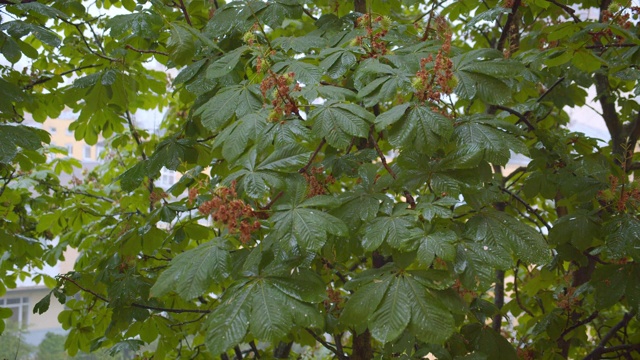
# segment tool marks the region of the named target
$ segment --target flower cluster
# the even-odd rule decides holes
[[[637,182],[633,182],[626,184],[619,184],[620,180],[617,176],[609,175],[609,188],[598,192],[598,198],[605,206],[614,204],[618,212],[625,212],[628,208],[637,209],[640,205],[640,184]]]
[[[313,167],[310,173],[304,172],[302,174],[308,184],[308,190],[307,197],[310,198],[318,195],[322,195],[326,194],[326,186],[335,183],[335,179],[332,175],[322,176],[324,168],[319,166],[319,168]]]
[[[236,185],[234,181],[230,187],[219,187],[213,194],[213,198],[201,204],[198,209],[200,213],[211,217],[216,222],[225,225],[229,233],[240,233],[240,239],[242,243],[247,243],[251,237],[251,233],[258,230],[261,226],[257,218],[256,212],[242,200],[238,199],[235,187]]]
[[[295,73],[291,72],[283,75],[279,75],[268,69],[268,75],[263,80],[260,85],[260,89],[264,97],[267,98],[269,89],[273,89],[271,96],[272,100],[271,102],[274,108],[269,117],[269,121],[279,121],[282,117],[293,114],[300,116],[298,106],[291,96],[291,91],[300,91],[301,89],[300,84],[294,81]]]
[[[365,29],[367,34],[366,36],[357,36],[352,45],[364,45],[368,39],[368,49],[367,54],[362,57],[364,58],[375,58],[388,53],[387,44],[382,39],[388,32],[388,28],[391,23],[391,18],[379,16],[374,19],[374,23],[378,26],[374,30],[369,14],[365,14],[356,20],[356,25]]]
[[[335,290],[330,285],[327,289],[327,298],[324,302],[324,306],[328,311],[332,308],[332,304],[334,310],[340,309],[343,301],[342,296],[339,290]]]
[[[435,63],[431,54],[426,58],[421,59],[420,64],[420,70],[416,73],[416,77],[413,82],[413,85],[416,90],[415,94],[418,99],[423,102],[428,101],[436,102],[440,100],[442,94],[451,94],[455,84],[455,80],[452,69],[454,65],[448,55],[451,48],[451,38],[452,34],[443,18],[437,18],[436,21],[438,33],[443,37],[443,44],[436,56]],[[432,68],[426,68],[429,63],[433,63]]]

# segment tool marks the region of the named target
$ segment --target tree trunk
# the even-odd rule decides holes
[[[274,358],[279,359],[288,359],[291,349],[293,342],[287,342],[289,343],[281,342],[280,342],[276,348],[274,350]]]
[[[364,333],[354,336],[353,341],[353,349],[352,354],[350,358],[352,360],[371,360],[373,357],[373,350],[371,344],[371,335],[368,328]]]

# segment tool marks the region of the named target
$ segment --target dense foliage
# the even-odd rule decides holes
[[[630,358],[639,356],[640,256],[640,187],[632,176],[638,167],[640,50],[638,8],[624,1],[566,0],[365,1],[303,0],[236,1],[100,0],[90,4],[76,0],[1,0],[0,51],[5,59],[0,80],[0,239],[0,294],[28,275],[52,287],[51,295],[36,305],[34,312],[46,311],[52,295],[68,307],[58,318],[69,334],[65,346],[70,354],[106,347],[116,351],[144,351],[154,358],[286,357],[323,347],[338,359],[419,358],[431,352],[441,359],[493,359]],[[59,176],[79,163],[63,157],[47,162],[47,154],[64,152],[48,145],[48,133],[19,124],[28,112],[38,122],[57,117],[67,107],[79,115],[69,128],[89,145],[106,138],[105,163],[71,183],[60,182]],[[567,130],[567,108],[589,105],[594,100],[611,135],[609,144]],[[36,274],[45,263],[55,264],[68,246],[82,251],[73,272],[53,278]],[[160,136],[141,129],[132,119],[137,110],[159,108],[168,109]],[[167,189],[153,184],[164,167],[184,174],[179,182]],[[503,168],[515,152],[531,158],[529,165],[505,173]],[[28,68],[9,65],[28,58]],[[158,63],[177,72],[159,72]]]

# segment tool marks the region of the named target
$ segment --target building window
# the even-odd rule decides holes
[[[51,134],[55,134],[57,130],[56,127],[50,127],[50,132]]]
[[[90,160],[91,158],[91,146],[87,145],[85,145],[84,148],[83,156],[85,160]]]
[[[68,154],[68,156],[73,156],[73,144],[67,144],[66,147]]]
[[[174,184],[175,182],[175,171],[170,170],[163,168],[161,171],[161,175],[159,181],[159,185],[162,186],[170,186]]]
[[[8,320],[15,323],[20,327],[27,327],[29,318],[29,297],[16,297],[14,298],[6,298],[0,299],[0,306],[11,309],[13,313],[11,317]]]
[[[104,151],[104,146],[102,145],[97,145],[96,148],[96,158],[99,162],[101,160],[101,156]]]

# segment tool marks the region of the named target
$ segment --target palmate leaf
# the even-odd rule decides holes
[[[418,244],[417,257],[418,262],[423,265],[430,266],[436,256],[446,261],[454,261],[456,252],[455,243],[458,237],[454,231],[446,230],[427,234],[417,239]]]
[[[342,48],[332,48],[323,50],[320,54],[320,57],[323,58],[320,65],[331,78],[336,79],[343,75],[355,64],[357,59],[353,52]]]
[[[251,113],[256,112],[262,108],[262,99],[257,85],[236,85],[223,88],[213,97],[196,111],[195,115],[201,117],[203,125],[211,131],[217,131],[223,126],[235,115],[240,118]]]
[[[259,138],[264,134],[267,126],[267,114],[260,112],[246,115],[225,128],[217,137],[213,145],[214,149],[222,146],[222,154],[224,158],[232,164],[244,153],[246,149],[251,143],[257,143]]]
[[[453,316],[444,306],[438,298],[432,294],[417,281],[409,277],[402,278],[403,288],[411,307],[411,318],[409,326],[410,331],[419,339],[428,343],[444,343],[451,335],[455,329]]]
[[[375,120],[376,130],[380,131],[385,129],[390,125],[389,136],[389,141],[393,146],[431,152],[443,142],[449,139],[453,132],[453,122],[443,115],[432,110],[430,107],[417,104],[406,103],[397,106],[379,115]]]
[[[216,78],[221,77],[227,74],[232,71],[239,62],[241,57],[248,48],[247,46],[241,46],[226,54],[221,57],[208,66],[206,73],[207,78]]]
[[[415,220],[412,214],[401,210],[389,216],[383,216],[375,218],[371,223],[366,225],[362,242],[363,248],[367,251],[372,251],[379,248],[385,240],[391,246],[398,249],[403,248],[407,242],[410,242],[417,234],[412,229],[415,225]]]
[[[312,132],[317,138],[325,138],[328,144],[336,148],[343,148],[348,146],[353,136],[364,138],[368,137],[369,125],[374,119],[374,115],[357,105],[332,101],[319,106],[309,113],[309,119],[313,121]]]
[[[513,254],[518,258],[528,263],[541,265],[547,263],[550,259],[550,255],[547,244],[541,234],[531,227],[524,224],[513,217],[503,212],[493,211],[484,211],[469,220],[466,224],[465,235],[479,244],[487,248],[485,252],[479,251],[480,254],[490,253],[498,248],[503,248]]]
[[[355,291],[347,302],[339,320],[344,324],[354,326],[358,332],[362,332],[367,326],[375,339],[384,343],[390,342],[396,339],[407,329],[423,341],[438,343],[444,342],[454,331],[453,316],[429,290],[409,273],[400,273],[391,265],[373,272],[365,273],[346,284],[345,288],[350,289],[356,287]]]
[[[285,61],[279,62],[272,66],[272,70],[279,73],[286,73],[293,72],[295,75],[295,79],[303,84],[308,85],[318,84],[322,76],[322,72],[320,68],[315,65],[298,60],[290,59]]]
[[[242,341],[249,327],[251,304],[251,291],[254,286],[250,285],[243,289],[229,288],[236,290],[219,306],[208,316],[206,323],[207,330],[205,343],[210,352],[216,354],[222,353]]]
[[[295,270],[290,277],[282,274],[267,275],[250,282],[242,280],[227,289],[222,302],[209,316],[207,320],[207,334],[206,345],[212,353],[221,353],[241,342],[248,329],[258,340],[271,341],[276,341],[285,337],[295,326],[321,328],[325,325],[323,316],[313,304],[321,302],[325,297],[325,285],[318,275],[307,270],[301,270],[297,274]]]
[[[170,262],[169,267],[158,278],[151,290],[151,296],[159,297],[171,291],[175,291],[179,295],[186,300],[190,300],[204,294],[212,282],[220,282],[229,276],[230,266],[230,259],[228,251],[223,249],[220,245],[220,240],[212,240],[201,245],[196,248],[184,252],[178,255]]]
[[[511,100],[511,89],[501,78],[507,79],[519,76],[521,76],[525,69],[522,64],[514,61],[504,59],[501,53],[493,49],[480,49],[467,52],[453,58],[454,68],[454,75],[458,80],[458,84],[454,91],[460,97],[466,99],[473,99],[477,97],[486,102],[492,104],[501,104]]]
[[[368,324],[371,330],[372,336],[377,340],[386,343],[396,339],[400,336],[411,320],[411,305],[410,300],[406,293],[406,290],[401,280],[396,280],[392,281],[378,309],[372,314]]]
[[[275,237],[285,249],[299,248],[299,250],[318,251],[326,242],[328,234],[339,236],[345,236],[348,230],[343,221],[317,208],[318,207],[334,207],[338,205],[334,197],[313,197],[306,199],[307,189],[306,181],[289,181],[286,186],[287,190],[283,199],[283,203],[273,207],[277,211],[271,218],[274,225]]]
[[[42,147],[43,142],[49,142],[49,135],[45,131],[34,128],[21,125],[12,126],[8,125],[0,125],[0,163],[10,163],[18,153],[18,147],[28,150],[36,150]]]
[[[253,146],[246,154],[237,160],[237,164],[241,166],[241,169],[230,174],[226,180],[227,183],[237,179],[240,191],[246,193],[249,197],[257,199],[268,195],[269,189],[280,187],[285,177],[280,174],[296,170],[303,166],[307,162],[310,152],[295,143],[278,148],[271,153],[258,165],[258,151],[257,146]]]
[[[489,162],[505,166],[510,158],[510,151],[526,155],[528,155],[528,150],[525,144],[513,134],[505,130],[500,130],[510,124],[504,124],[482,115],[478,116],[468,117],[459,121],[454,132],[454,138],[460,149],[469,153],[476,153],[480,152],[484,155],[484,159]]]
[[[273,341],[283,338],[290,330],[292,317],[290,312],[285,307],[287,302],[286,295],[270,284],[264,281],[260,281],[255,284],[252,293],[252,305],[250,329],[252,334],[258,338],[266,340]]]
[[[167,48],[169,51],[169,58],[175,63],[179,65],[186,65],[190,63],[194,56],[196,51],[196,46],[194,38],[189,30],[185,28],[180,24],[171,24],[170,29],[171,36],[167,42]]]

